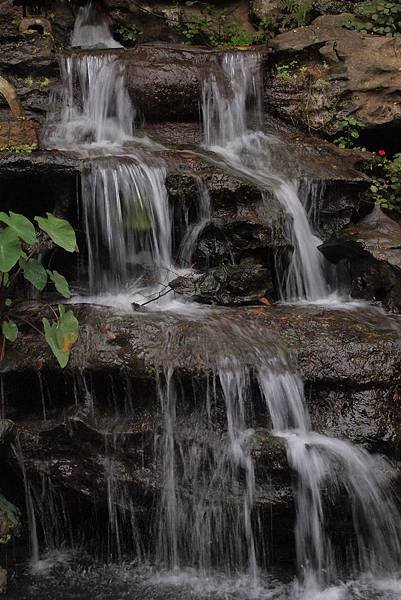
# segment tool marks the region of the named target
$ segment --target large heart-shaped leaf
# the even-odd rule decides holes
[[[59,304],[59,316],[56,322],[51,323],[45,318],[42,319],[45,334],[45,338],[61,367],[64,368],[68,363],[71,350],[78,338],[79,332],[79,326],[78,321],[71,310],[66,312],[63,306]]]
[[[36,240],[36,234],[35,229],[32,223],[24,216],[20,214],[10,211],[8,216],[5,212],[0,212],[0,221],[7,225],[16,232],[19,238],[20,238],[28,244],[33,245]]]
[[[71,296],[69,285],[67,281],[64,276],[59,273],[56,270],[52,271],[48,270],[47,272],[51,280],[54,284],[58,292],[65,298],[70,298]]]
[[[19,259],[21,252],[21,244],[15,231],[9,227],[0,232],[0,271],[8,273]]]
[[[2,324],[2,333],[3,335],[8,341],[13,342],[15,341],[18,335],[18,330],[17,326],[13,321],[9,320],[5,320]]]
[[[40,227],[54,242],[56,244],[69,252],[77,251],[77,244],[74,230],[68,221],[59,218],[47,212],[47,217],[34,217]]]
[[[46,269],[43,266],[39,261],[35,259],[31,259],[27,261],[23,259],[20,259],[20,265],[23,271],[25,278],[37,289],[41,291],[45,288],[48,278]]]

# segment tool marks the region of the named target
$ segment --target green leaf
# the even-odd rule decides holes
[[[69,285],[67,281],[64,276],[57,272],[56,270],[52,271],[48,270],[47,272],[51,280],[54,284],[57,291],[65,298],[70,298],[71,296]]]
[[[9,320],[5,320],[2,324],[2,333],[3,335],[8,341],[13,342],[17,339],[18,334],[18,330],[17,326],[13,321]]]
[[[25,279],[26,279],[37,289],[41,291],[45,288],[48,279],[46,270],[43,266],[39,261],[35,259],[31,259],[27,261],[23,259],[20,259],[20,265],[23,271]]]
[[[12,304],[12,299],[8,298],[6,298],[5,301],[5,305],[6,307],[10,307]]]
[[[79,323],[75,316],[71,310],[66,312],[63,306],[59,304],[59,316],[56,322],[51,323],[45,318],[42,319],[45,334],[45,338],[61,367],[64,368],[68,363],[71,350],[78,338],[79,334]]]
[[[8,273],[19,259],[21,252],[21,244],[15,231],[9,227],[0,232],[0,271]]]
[[[14,230],[18,236],[20,238],[28,244],[33,245],[36,241],[36,234],[35,229],[32,223],[24,216],[10,211],[8,216],[5,212],[0,212],[0,221],[4,223]]]
[[[68,221],[59,218],[47,212],[47,217],[35,217],[35,219],[42,230],[49,235],[49,236],[54,242],[56,244],[69,252],[74,252],[78,250],[77,246],[75,233],[74,230]]]

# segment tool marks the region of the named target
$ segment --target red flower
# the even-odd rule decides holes
[[[386,155],[386,151],[383,149],[381,149],[377,151],[377,154],[380,156],[384,157]]]

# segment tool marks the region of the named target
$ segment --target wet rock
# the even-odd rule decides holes
[[[199,107],[201,100],[202,81],[213,71],[218,75],[220,71],[219,60],[223,52],[167,44],[149,45],[144,44],[127,50],[119,55],[126,65],[126,80],[129,91],[135,105],[147,122],[179,121],[192,120],[199,121]],[[267,56],[266,48],[260,48],[262,58]]]
[[[16,120],[0,121],[0,151],[10,150],[9,149],[18,151],[22,148],[27,148],[32,151],[37,148],[38,141],[36,129],[32,122],[26,119]]]
[[[7,571],[4,569],[0,567],[0,594],[6,594],[7,590]]]
[[[273,19],[278,16],[281,12],[281,8],[279,0],[250,0],[249,7],[250,18],[257,22],[267,18]]]
[[[263,297],[273,295],[273,289],[272,274],[268,269],[259,267],[233,266],[227,265],[222,267],[209,270],[202,273],[192,273],[173,280],[169,285],[175,292],[188,298],[201,303],[232,306],[246,304],[255,304]]]
[[[47,36],[43,36],[38,33],[30,35],[23,35],[16,41],[7,42],[2,44],[2,51],[0,57],[0,69],[6,74],[11,73],[25,77],[33,76],[35,74],[44,76],[58,72],[58,64],[57,57],[54,51],[52,38]]]
[[[127,50],[122,56],[126,66],[126,75],[127,85],[134,104],[147,121],[156,121],[197,119],[199,114],[199,102],[201,95],[201,81],[207,67],[207,52],[176,47],[169,45],[152,46],[141,46]],[[215,54],[210,53],[211,60]]]
[[[344,28],[344,15],[328,15],[317,18],[309,27],[301,27],[278,35],[270,43],[276,61],[287,65],[296,59],[298,64],[285,76],[277,77],[266,86],[266,99],[268,108],[282,117],[300,125],[330,134],[336,132],[339,118],[351,114],[358,118],[368,129],[386,126],[398,126],[401,116],[401,74],[399,70],[398,57],[401,51],[401,41],[397,38],[366,35]],[[302,65],[307,68],[303,71],[298,70]]]
[[[381,390],[391,382],[392,389],[400,383],[401,351],[398,320],[373,309],[359,307],[357,311],[331,310],[312,308],[274,306],[224,310],[223,314],[210,312],[207,319],[198,320],[161,313],[121,312],[98,306],[81,305],[74,308],[81,325],[80,338],[72,353],[67,373],[85,370],[96,372],[124,370],[127,375],[151,381],[156,367],[162,365],[172,367],[183,373],[195,373],[218,365],[223,344],[225,355],[229,353],[249,366],[260,364],[262,348],[269,353],[269,343],[281,345],[292,353],[306,382],[312,385],[363,391],[370,389]],[[37,363],[57,379],[56,363],[44,341],[34,332],[21,333],[20,339],[8,350],[2,364],[2,373],[19,374],[35,371]],[[25,314],[35,321],[40,309],[35,305]],[[17,398],[11,400],[8,409],[18,408]],[[107,330],[114,334],[112,342],[107,335]],[[237,326],[234,331],[230,326],[233,321]]]
[[[15,434],[14,428],[14,424],[12,421],[4,419],[0,419],[0,446],[7,444],[13,437],[14,432]]]
[[[33,487],[51,481],[53,493],[61,494],[73,520],[79,518],[80,531],[86,526],[81,514],[92,514],[102,522],[107,519],[108,493],[118,493],[118,511],[133,506],[146,532],[160,488],[160,474],[155,443],[161,431],[160,402],[156,384],[158,374],[166,367],[175,368],[177,415],[175,429],[177,459],[192,446],[213,449],[227,434],[225,404],[218,385],[213,386],[213,373],[220,363],[230,358],[255,370],[273,358],[277,366],[286,349],[293,356],[284,358],[293,372],[297,367],[305,380],[307,397],[314,429],[347,438],[395,458],[401,439],[401,362],[400,325],[396,317],[387,317],[375,309],[329,310],[316,307],[262,306],[233,309],[210,309],[194,318],[165,313],[126,313],[103,307],[75,306],[75,311],[81,324],[81,334],[67,370],[60,371],[40,336],[33,332],[22,331],[18,342],[9,349],[1,366],[9,416],[13,415],[20,440],[26,470]],[[264,400],[258,397],[257,386],[244,404],[254,432],[250,440],[256,479],[255,503],[268,532],[271,513],[277,517],[277,528],[292,530],[293,517],[292,476],[287,463],[284,441],[273,438]],[[213,392],[209,421],[201,418],[206,396],[206,383]],[[1,463],[14,471],[14,479],[22,480],[14,455]],[[35,305],[27,315],[35,320],[41,312]],[[115,487],[109,488],[111,468]],[[30,397],[25,400],[23,391],[28,388]],[[93,532],[93,518],[87,523]],[[41,414],[46,409],[47,421]]]
[[[401,225],[383,213],[377,206],[374,211],[360,222],[347,228],[339,235],[331,239],[319,248],[328,260],[339,266],[343,280],[348,283],[352,296],[382,302],[387,309],[399,312],[401,311]]]
[[[273,260],[273,253],[284,253],[292,250],[286,231],[286,220],[285,213],[272,194],[262,194],[261,190],[253,184],[232,174],[228,171],[210,164],[203,160],[189,166],[184,164],[178,173],[175,168],[168,176],[166,182],[170,200],[174,207],[176,228],[176,239],[180,241],[189,223],[196,223],[199,201],[199,182],[202,181],[210,198],[211,218],[200,233],[192,259],[192,264],[199,268],[244,262],[251,262],[269,268]]]
[[[366,153],[344,150],[315,136],[307,134],[275,118],[269,117],[266,123],[266,130],[283,142],[274,141],[273,165],[279,173],[291,180],[300,180],[299,192],[310,212],[314,227],[324,239],[372,211],[373,201],[366,193],[371,180],[358,170],[358,166],[366,157]],[[229,184],[227,174],[219,175],[214,162],[212,172],[198,157],[198,146],[202,140],[202,133],[198,124],[152,124],[147,129],[150,135],[162,143],[184,151],[176,155],[183,158],[188,149],[197,152],[192,155],[188,153],[187,160],[183,160],[183,169],[203,178],[221,217],[220,223],[212,223],[212,231],[205,230],[198,247],[205,246],[198,258],[200,265],[209,263],[204,261],[208,253],[227,255],[231,250],[223,247],[226,236],[225,227],[229,228],[231,223],[242,223],[241,212],[245,215],[247,207],[253,206],[257,197],[256,188],[244,180],[236,185],[232,173]],[[254,223],[275,223],[275,245],[284,248],[282,231],[283,217],[270,194],[266,199],[267,204],[266,211],[259,214],[252,208]],[[189,197],[197,198],[196,181],[188,177],[172,175],[167,181],[171,197],[179,204],[185,204]],[[229,185],[233,195],[224,202],[224,190]],[[218,236],[215,228],[221,225],[223,229]],[[214,159],[205,153],[205,159]],[[252,238],[248,231],[244,237]],[[234,207],[241,206],[241,211]]]

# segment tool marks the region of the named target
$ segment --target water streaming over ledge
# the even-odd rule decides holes
[[[237,171],[249,177],[263,189],[272,190],[290,218],[289,234],[294,250],[282,289],[282,300],[296,300],[304,298],[309,301],[323,300],[330,294],[323,271],[323,258],[317,247],[321,242],[314,234],[309,223],[307,212],[300,199],[298,191],[299,183],[286,178],[275,163],[275,154],[282,142],[273,136],[263,132],[262,94],[261,61],[259,54],[250,52],[238,52],[224,55],[222,62],[223,77],[213,75],[204,82],[202,107],[205,133],[205,143],[209,147]]]
[[[88,4],[81,6],[78,12],[71,41],[71,46],[89,49],[98,48],[122,48],[121,44],[116,41],[111,34],[106,16],[100,11],[95,2],[91,1]]]
[[[152,561],[153,598],[164,585],[193,586],[200,599],[206,588],[208,597],[241,598],[346,598],[330,586],[338,585],[343,573],[337,561],[325,522],[325,495],[345,494],[351,506],[355,541],[347,574],[372,578],[397,576],[401,567],[400,518],[391,486],[393,472],[385,460],[349,443],[312,432],[302,384],[277,340],[262,340],[256,325],[245,327],[220,317],[211,321],[205,332],[217,347],[207,384],[194,400],[172,368],[161,368],[156,379],[161,425],[155,435],[155,451],[161,471],[154,531],[140,536],[133,498],[118,478],[118,452],[126,437],[119,431],[105,437],[104,479],[107,487],[108,557],[123,560],[125,542],[130,539],[131,559],[144,566],[145,557]],[[126,89],[123,69],[114,53],[70,55],[62,61],[62,113],[48,121],[50,146],[76,151],[91,160],[89,171],[84,175],[82,189],[89,258],[90,291],[117,293],[128,286],[155,287],[173,262],[171,247],[171,220],[164,181],[165,165],[152,163],[142,150],[125,151],[124,142],[133,140],[134,111]],[[203,84],[204,143],[233,168],[253,180],[263,189],[271,190],[292,219],[289,230],[295,251],[283,287],[283,298],[317,300],[328,295],[316,239],[298,194],[298,183],[285,178],[273,163],[278,140],[262,132],[262,106],[259,56],[253,52],[227,54],[222,61],[222,77],[213,76]],[[265,428],[273,427],[273,436],[285,440],[289,464],[296,474],[294,492],[296,511],[295,530],[298,578],[293,585],[266,584],[267,535],[260,520],[253,448],[256,438],[253,405],[256,393],[265,402]],[[47,535],[49,516],[60,524],[67,510],[45,478],[39,494],[28,480],[23,456],[17,446],[15,450],[24,476],[33,557],[38,565],[37,524],[39,520],[49,547],[61,548],[59,531],[56,538]],[[73,43],[85,46],[109,39],[103,23],[89,24],[91,7],[80,10]],[[198,182],[201,203],[198,222],[184,238],[180,260],[190,262],[196,240],[211,215],[210,202],[202,181]],[[97,408],[85,384],[85,401],[88,417],[96,420]],[[179,424],[188,405],[193,407],[190,431],[182,432]],[[214,587],[214,578],[239,577],[239,582],[227,587]],[[136,396],[131,388],[123,416],[131,416]],[[216,405],[219,409],[220,428],[215,417]]]

